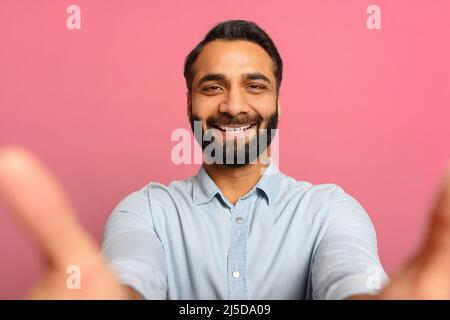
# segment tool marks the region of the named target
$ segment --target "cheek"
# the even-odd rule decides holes
[[[220,101],[214,101],[217,99],[208,98],[210,99],[201,98],[199,99],[194,99],[192,102],[192,113],[202,119],[205,119],[212,115],[213,115],[217,112]]]
[[[259,101],[255,101],[252,105],[256,113],[263,117],[264,121],[268,121],[267,120],[274,112],[276,112],[276,105],[275,101],[270,100],[266,99],[262,99]]]
[[[206,124],[206,119],[217,114],[217,107],[213,107],[215,106],[209,101],[204,100],[206,99],[200,99],[196,101],[193,100],[192,105],[192,115],[199,119],[201,122],[201,126],[203,131],[206,131],[208,128]]]

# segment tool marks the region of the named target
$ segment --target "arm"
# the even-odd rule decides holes
[[[77,220],[76,215],[58,183],[39,161],[22,148],[12,148],[0,149],[0,198],[32,239],[46,264],[44,277],[34,287],[25,298],[42,299],[125,299],[133,297],[117,279],[107,266],[95,243],[85,231]],[[80,288],[71,288],[67,285],[68,277],[68,266],[77,266]]]
[[[450,166],[449,166],[443,180],[441,189],[439,191],[434,206],[432,207],[430,224],[425,239],[419,249],[405,265],[393,278],[390,284],[385,287],[380,293],[374,296],[360,295],[351,296],[350,299],[430,299],[450,299],[450,192]]]
[[[162,244],[154,228],[148,188],[144,187],[139,191],[134,192],[127,196],[115,207],[108,220],[105,227],[102,248],[102,252],[108,261],[108,266],[115,272],[121,283],[132,288],[146,299],[166,299],[167,295],[167,290],[166,259]]]
[[[337,187],[331,199],[321,235],[318,240],[319,242],[313,254],[313,260],[311,269],[312,295],[313,299],[343,299],[354,296],[371,295],[378,293],[380,287],[387,283],[388,279],[379,260],[377,249],[377,241],[374,228],[367,214],[359,202],[339,187]]]

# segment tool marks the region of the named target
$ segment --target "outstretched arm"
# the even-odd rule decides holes
[[[444,176],[442,187],[439,192],[432,212],[431,221],[424,243],[417,252],[398,274],[394,276],[390,284],[388,285],[376,296],[362,295],[353,296],[349,299],[450,299],[450,166]]]
[[[79,223],[73,210],[57,181],[36,158],[26,151],[20,148],[0,148],[0,198],[32,239],[39,250],[45,264],[45,275],[25,298],[48,299],[137,299],[142,298],[136,291],[119,283],[115,276],[108,268],[95,243],[83,229]],[[80,268],[80,289],[70,289],[67,285],[67,268],[74,265]]]

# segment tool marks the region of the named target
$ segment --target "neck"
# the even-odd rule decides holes
[[[230,167],[225,165],[215,164],[208,164],[204,163],[203,166],[211,178],[219,188],[227,199],[234,205],[235,205],[239,198],[248,193],[256,184],[260,178],[265,168],[267,168],[270,160],[267,156],[262,160],[260,156],[255,164],[249,164],[236,167]]]

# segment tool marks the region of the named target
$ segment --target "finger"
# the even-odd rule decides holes
[[[437,195],[436,201],[433,208],[430,226],[426,238],[423,252],[429,262],[441,264],[443,269],[450,277],[450,198],[450,165],[449,165],[444,175],[442,185]]]
[[[25,228],[38,247],[47,262],[56,267],[66,267],[71,264],[85,263],[89,260],[93,262],[97,259],[96,248],[93,242],[83,230],[79,224],[70,205],[61,188],[55,179],[36,158],[23,149],[15,147],[0,149],[0,197],[13,214]]]

